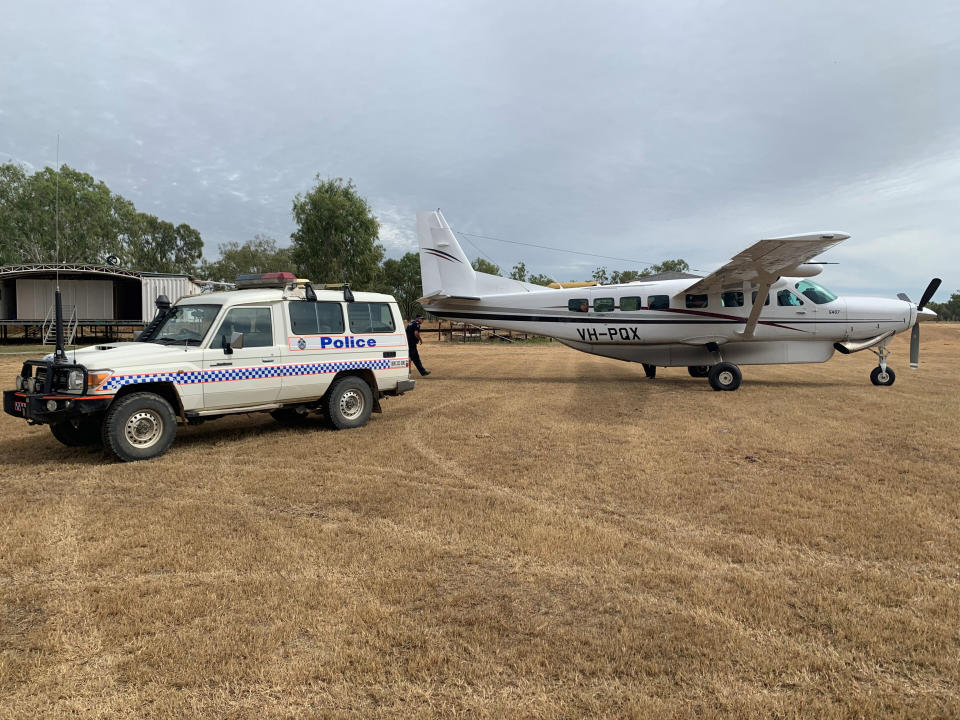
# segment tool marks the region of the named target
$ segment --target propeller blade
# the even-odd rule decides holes
[[[910,365],[911,369],[918,369],[919,357],[919,343],[920,339],[919,328],[919,323],[915,323],[913,327],[911,335],[910,346]]]
[[[911,301],[908,295],[904,293],[898,293],[897,296],[900,300],[907,302],[911,302]]]
[[[940,278],[933,278],[925,290],[917,307],[918,311],[923,309],[937,290],[942,282]]]

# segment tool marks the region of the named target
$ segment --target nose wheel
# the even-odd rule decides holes
[[[886,361],[891,353],[887,347],[887,341],[875,348],[871,348],[871,351],[878,356],[879,361],[879,365],[871,371],[870,378],[873,385],[878,386],[889,386],[893,385],[896,377],[895,372],[887,366]]]

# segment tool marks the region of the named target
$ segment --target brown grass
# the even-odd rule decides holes
[[[677,368],[647,382],[640,367],[581,354],[558,346],[474,347],[428,342],[421,353],[433,374],[360,431],[288,430],[259,414],[181,429],[171,453],[153,462],[126,465],[105,461],[100,451],[62,448],[45,429],[0,417],[0,714],[4,717],[792,717],[955,717],[960,715],[960,372],[960,326],[925,326],[922,371],[907,370],[905,341],[895,342],[892,366],[901,372],[893,388],[874,388],[867,378],[874,356],[864,353],[813,366],[747,367],[741,391],[721,394]],[[0,377],[12,379],[20,359],[0,357]]]

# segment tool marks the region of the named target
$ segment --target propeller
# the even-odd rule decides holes
[[[924,308],[937,290],[942,282],[940,278],[933,278],[922,295],[921,299],[917,306],[917,318],[912,329],[910,344],[910,365],[911,369],[917,369],[919,361],[919,347],[920,337],[919,333],[920,315]],[[904,294],[900,294],[899,298],[908,300]]]

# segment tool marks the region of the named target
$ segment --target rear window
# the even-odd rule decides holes
[[[669,309],[669,295],[655,295],[648,297],[648,308],[651,310],[658,310]]]
[[[292,334],[297,335],[343,334],[344,330],[344,320],[340,303],[296,301],[288,304],[289,314]]]
[[[687,294],[685,303],[687,308],[704,308],[708,307],[708,296],[705,294]]]
[[[740,307],[744,305],[744,297],[742,291],[729,291],[721,293],[721,307]]]
[[[612,312],[614,309],[614,298],[594,298],[594,312]]]
[[[588,299],[581,299],[570,299],[568,302],[568,310],[574,312],[581,312],[585,313],[588,312],[589,304]]]
[[[622,297],[620,301],[620,307],[621,311],[632,312],[639,310],[642,305],[642,301],[640,297]]]
[[[355,302],[348,304],[348,314],[351,333],[376,333],[393,332],[395,328],[393,316],[389,303],[369,303]]]

